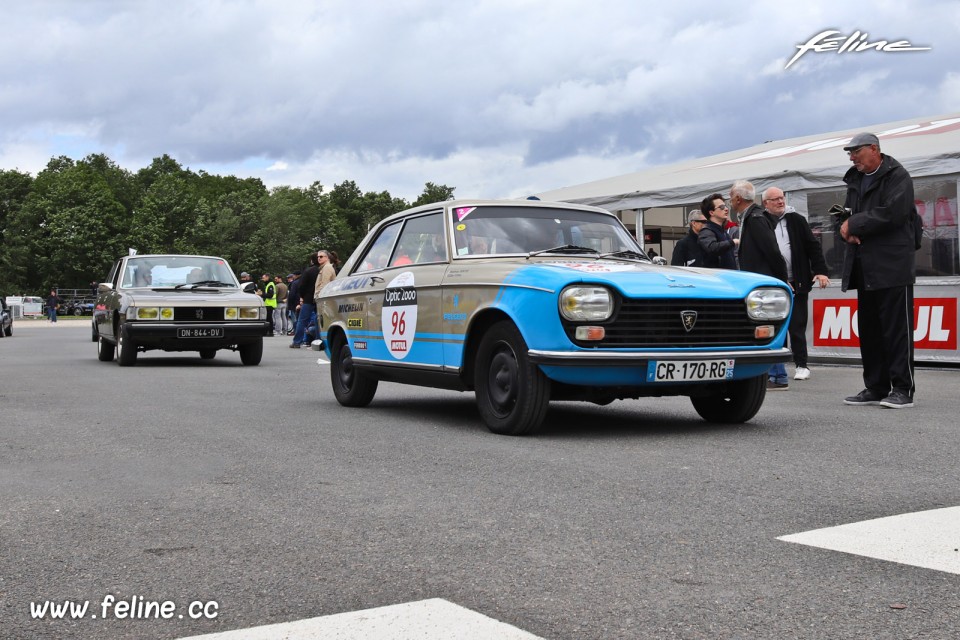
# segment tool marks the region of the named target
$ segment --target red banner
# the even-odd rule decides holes
[[[957,350],[957,327],[958,309],[957,298],[915,298],[914,303],[914,343],[916,349]],[[859,347],[857,301],[846,299],[814,299],[813,304],[813,345],[825,347]]]

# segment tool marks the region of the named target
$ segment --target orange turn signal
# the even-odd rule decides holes
[[[756,339],[769,339],[775,336],[775,330],[774,326],[768,325],[763,325],[755,328],[755,332],[754,334]]]
[[[588,341],[597,341],[602,340],[605,336],[605,331],[604,327],[596,326],[580,326],[576,328],[575,335],[577,340]]]

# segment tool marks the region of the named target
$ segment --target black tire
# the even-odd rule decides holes
[[[529,360],[527,346],[519,331],[511,321],[501,321],[490,328],[481,341],[476,355],[475,391],[479,413],[490,431],[505,435],[525,435],[539,427],[547,412],[550,396],[550,380]]]
[[[242,364],[246,366],[254,366],[259,365],[262,359],[263,349],[263,339],[259,338],[256,342],[240,345],[238,348]],[[202,352],[200,357],[203,357]]]
[[[102,336],[98,336],[97,341],[97,349],[98,359],[103,362],[110,362],[114,360],[116,350],[115,345],[104,340]]]
[[[11,337],[12,335],[12,322],[11,325],[5,328],[3,332],[6,337]]]
[[[349,407],[363,407],[368,405],[374,397],[378,387],[378,380],[362,373],[355,368],[349,346],[342,335],[338,335],[331,344],[331,361],[330,365],[331,383],[335,397],[341,405]]]
[[[206,360],[214,359],[216,355],[217,351],[216,349],[200,349],[199,352],[200,358]]]
[[[132,339],[123,337],[122,328],[118,325],[116,332],[116,355],[117,361],[120,366],[131,366],[135,365],[137,358],[137,350],[136,345]]]
[[[82,307],[78,306],[72,309],[71,313],[75,316],[80,316],[84,313]]]
[[[765,373],[761,376],[725,384],[721,392],[707,396],[691,397],[691,402],[699,415],[708,422],[729,424],[746,422],[755,416],[761,407],[765,398],[768,375]]]
[[[91,324],[91,330],[92,342],[98,342],[99,335],[97,329],[95,322],[96,321],[92,321]]]

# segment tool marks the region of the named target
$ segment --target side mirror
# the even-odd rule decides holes
[[[247,281],[241,285],[241,291],[246,293],[255,294],[256,288],[256,283],[251,281]]]
[[[97,287],[98,293],[109,291],[113,289],[112,283],[106,282],[102,282],[104,283],[99,283]]]
[[[657,265],[667,265],[668,263],[667,259],[665,257],[661,256],[654,256],[656,257],[652,258],[652,262]]]

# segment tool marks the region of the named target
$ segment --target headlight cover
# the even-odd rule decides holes
[[[760,288],[751,292],[746,299],[746,309],[749,317],[754,320],[763,321],[771,320],[778,321],[786,319],[789,315],[791,308],[791,298],[788,292],[780,288]]]
[[[170,307],[142,307],[132,306],[127,308],[126,316],[127,320],[156,321],[156,320],[167,321],[172,321],[174,318],[174,310]]]
[[[610,291],[604,287],[594,286],[575,285],[568,287],[561,291],[559,299],[559,307],[562,316],[568,320],[576,322],[594,322],[608,320],[613,312],[614,306],[613,297]]]

